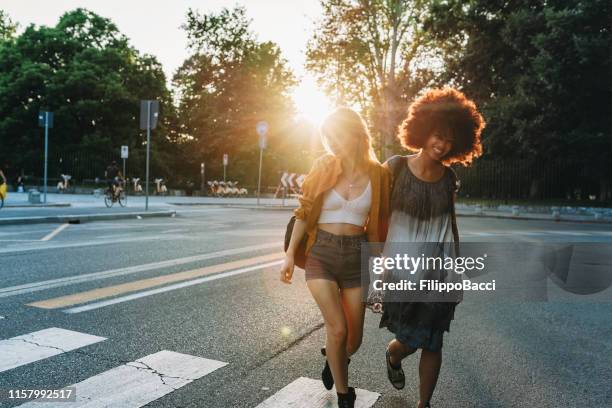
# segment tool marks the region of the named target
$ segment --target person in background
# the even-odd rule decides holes
[[[116,161],[113,160],[107,168],[105,172],[105,177],[107,180],[107,184],[108,188],[112,191],[114,197],[116,196],[117,188],[122,177],[121,171],[117,165]]]

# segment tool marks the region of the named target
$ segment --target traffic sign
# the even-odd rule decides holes
[[[228,160],[229,162],[228,155],[229,154],[223,154],[223,165],[226,166],[228,165]]]
[[[269,127],[267,122],[265,121],[261,121],[257,123],[256,128],[257,133],[261,136],[265,135],[267,132]]]
[[[121,148],[121,158],[123,159],[127,159],[128,157],[128,146],[126,145],[122,145]]]
[[[159,101],[155,100],[141,100],[140,119],[140,129],[144,130],[156,128],[157,122],[159,115]],[[149,120],[147,117],[147,113],[149,113]]]
[[[53,128],[53,112],[45,111],[40,111],[38,117],[38,123],[40,127],[44,127]]]

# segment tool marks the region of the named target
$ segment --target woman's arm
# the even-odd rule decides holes
[[[312,208],[314,202],[315,188],[318,179],[317,174],[325,158],[319,158],[313,165],[312,169],[306,177],[302,185],[302,193],[299,198],[299,207],[294,211],[295,221],[284,261],[280,271],[281,275],[281,281],[287,283],[291,283],[291,279],[293,274],[295,262],[295,254],[306,232],[307,220]]]
[[[290,240],[286,253],[291,256],[295,256],[295,253],[305,234],[306,230],[306,224],[307,226],[306,220],[296,218],[292,232]]]
[[[2,183],[0,183],[1,184],[5,184],[7,183],[6,178],[2,170],[0,170],[0,176],[2,180]]]
[[[295,264],[295,253],[306,232],[306,220],[302,219],[296,218],[293,228],[290,240],[285,256],[285,258],[280,270],[281,278],[280,276],[282,282],[290,284],[294,270]]]

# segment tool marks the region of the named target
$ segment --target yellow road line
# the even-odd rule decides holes
[[[207,275],[226,271],[267,262],[280,259],[285,253],[280,252],[261,256],[209,266],[193,270],[187,271],[151,278],[96,289],[27,304],[29,306],[46,309],[55,309],[105,298],[112,297],[118,295],[142,290],[171,283],[179,282],[201,277]]]

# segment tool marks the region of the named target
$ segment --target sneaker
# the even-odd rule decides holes
[[[386,360],[387,372],[389,380],[393,386],[395,388],[399,390],[403,389],[405,385],[405,376],[401,364],[397,367],[393,366],[390,360],[390,354],[388,348],[386,351]]]

